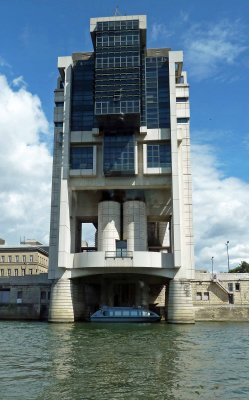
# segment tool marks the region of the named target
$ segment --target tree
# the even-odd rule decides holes
[[[249,273],[249,263],[248,263],[245,261],[241,261],[240,265],[239,266],[235,268],[230,270],[229,272],[232,273]]]

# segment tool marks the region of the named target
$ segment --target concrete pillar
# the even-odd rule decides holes
[[[168,321],[170,323],[195,323],[195,316],[192,302],[192,298],[191,285],[189,281],[183,280],[172,280],[169,282],[168,305],[168,311],[167,309]]]
[[[74,322],[73,295],[73,285],[66,272],[60,279],[54,282],[52,286],[51,293],[48,322]]]
[[[120,203],[113,201],[103,201],[98,204],[98,251],[116,251],[116,240],[120,240]]]
[[[123,234],[124,240],[127,240],[127,247],[128,251],[147,251],[147,223],[146,206],[144,202],[135,200],[133,201],[126,201],[123,206]]]

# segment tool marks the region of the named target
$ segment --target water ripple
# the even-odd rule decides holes
[[[248,323],[199,323],[193,326],[157,324],[111,324],[107,325],[91,324],[58,324],[14,322],[5,322],[1,321],[0,364],[0,400],[18,399],[57,400],[112,400],[130,399],[185,400],[236,399],[245,400],[249,399],[249,390],[247,372],[249,368],[249,350]]]

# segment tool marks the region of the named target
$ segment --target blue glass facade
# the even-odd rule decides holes
[[[151,129],[156,128],[170,128],[170,109],[169,86],[169,72],[168,61],[167,57],[146,57],[146,73],[145,71],[146,79],[146,113],[147,127]]]
[[[91,146],[72,146],[70,150],[70,168],[73,169],[93,169],[93,147]]]
[[[135,150],[134,135],[108,135],[108,134],[104,136],[104,160],[103,167],[105,176],[120,175],[133,175],[135,172]]]
[[[170,143],[158,144],[160,143],[156,144],[148,144],[147,147],[147,167],[150,168],[163,168],[170,167],[171,165],[171,152]]]
[[[141,82],[141,73],[140,69],[141,61],[139,21],[135,20],[133,21],[118,21],[98,22],[96,28],[95,57],[95,112],[96,116],[100,116],[112,114],[140,114]]]
[[[71,131],[90,131],[96,126],[103,136],[103,170],[105,176],[135,174],[135,138],[140,126],[146,126],[150,129],[170,127],[169,69],[167,51],[158,49],[147,54],[145,34],[139,26],[139,20],[124,20],[120,21],[107,21],[97,22],[93,33],[94,53],[81,57],[85,59],[74,62],[72,74]],[[147,146],[147,168],[164,167],[170,165],[170,144],[153,144]],[[71,154],[71,168],[92,168],[92,159],[86,157],[87,148],[72,147]],[[56,106],[61,107],[63,103]]]
[[[95,126],[94,107],[94,59],[95,58],[91,57],[87,60],[83,60],[77,61],[73,68],[72,89],[71,114],[71,131],[87,131],[91,130]]]

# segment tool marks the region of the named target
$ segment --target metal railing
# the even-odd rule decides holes
[[[122,249],[115,251],[106,251],[105,254],[105,258],[115,258],[113,259],[120,258],[128,258],[133,259],[133,252],[131,251],[129,251]]]

